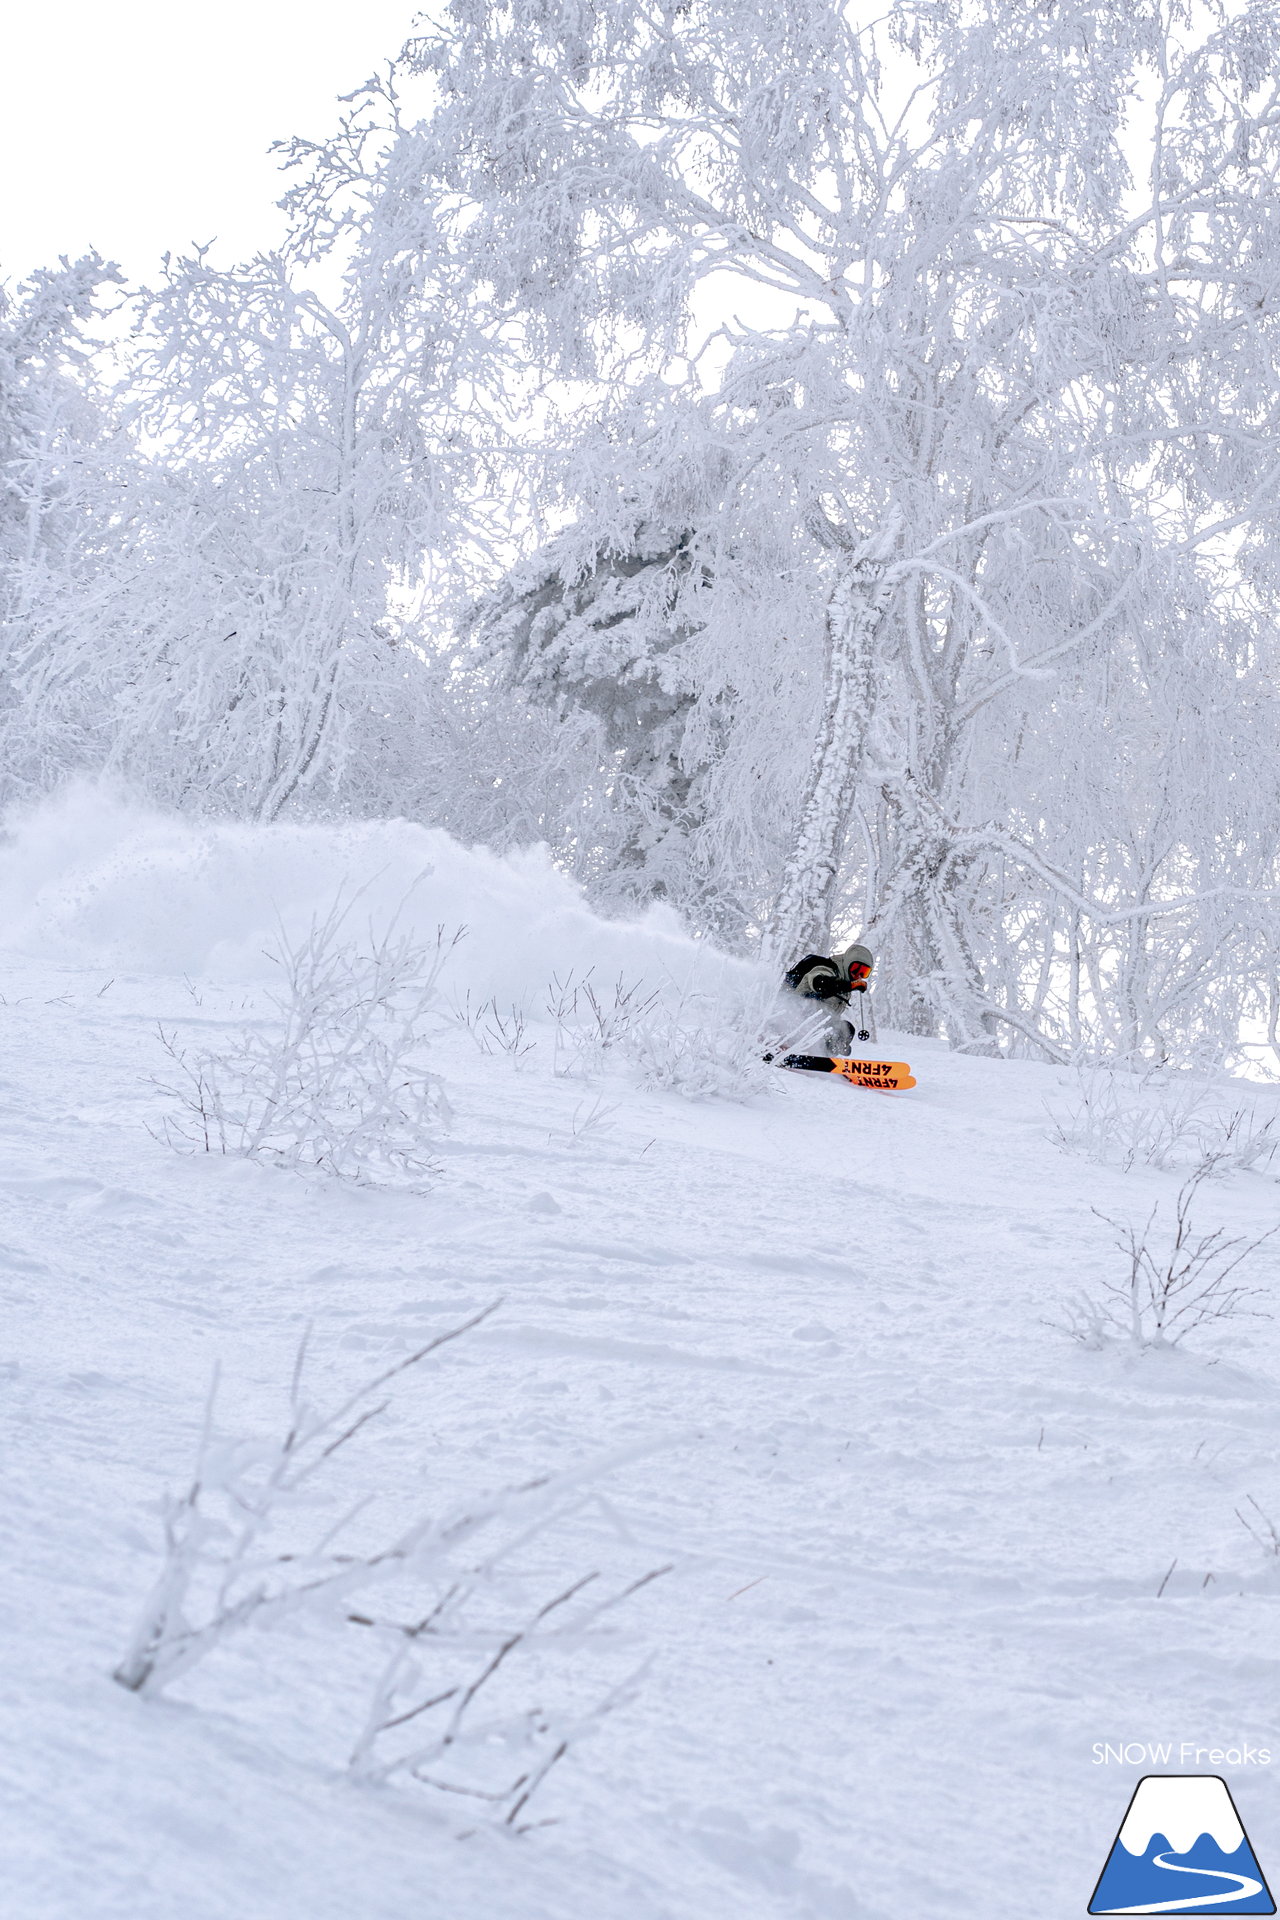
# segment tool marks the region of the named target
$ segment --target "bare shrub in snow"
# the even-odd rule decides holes
[[[605,1062],[614,1050],[622,1046],[651,1013],[658,1002],[658,992],[646,989],[644,980],[629,982],[621,974],[611,988],[597,989],[590,972],[583,979],[575,999],[577,1019],[575,1038],[582,1056],[589,1062]]]
[[[366,1720],[351,1757],[351,1769],[361,1778],[381,1782],[398,1778],[487,1803],[507,1826],[517,1828],[532,1795],[553,1768],[612,1711],[634,1698],[644,1664],[604,1696],[577,1708],[554,1710],[527,1705],[522,1695],[530,1680],[519,1668],[532,1660],[545,1671],[548,1654],[564,1655],[572,1669],[583,1646],[606,1637],[599,1623],[670,1568],[665,1566],[648,1571],[605,1597],[596,1597],[598,1572],[581,1575],[513,1623],[493,1607],[493,1596],[473,1578],[439,1586],[421,1616],[408,1620],[352,1616],[390,1642],[390,1654],[372,1692]]]
[[[360,946],[343,936],[351,906],[340,901],[296,943],[281,930],[273,959],[283,981],[268,997],[277,1017],[263,1030],[246,1025],[221,1045],[190,1052],[161,1028],[161,1040],[178,1074],[174,1083],[159,1083],[178,1109],[164,1120],[160,1136],[178,1150],[243,1155],[297,1167],[317,1167],[354,1180],[422,1179],[431,1171],[430,1142],[449,1117],[441,1078],[423,1066],[425,1015],[433,1003],[438,974],[460,933],[447,940],[442,927],[431,947],[392,926]]]
[[[1261,1117],[1255,1107],[1239,1107],[1225,1112],[1215,1105],[1205,1084],[1175,1084],[1155,1075],[1136,1077],[1103,1062],[1078,1069],[1078,1092],[1073,1106],[1053,1116],[1051,1138],[1064,1149],[1129,1172],[1137,1163],[1157,1168],[1210,1165],[1212,1171],[1262,1170],[1269,1166],[1280,1146],[1276,1116]]]
[[[504,1011],[494,996],[473,1008],[469,989],[461,1004],[455,1004],[453,1011],[455,1019],[466,1028],[482,1053],[492,1056],[501,1053],[512,1059],[517,1065],[536,1049],[536,1040],[528,1034],[525,1011],[514,1003]]]
[[[480,1801],[517,1831],[531,1795],[568,1751],[633,1694],[643,1666],[600,1696],[581,1700],[580,1653],[617,1638],[603,1620],[671,1567],[651,1568],[603,1595],[597,1568],[565,1576],[546,1541],[554,1526],[600,1501],[596,1483],[607,1462],[474,1496],[402,1526],[388,1538],[372,1539],[366,1518],[371,1501],[337,1485],[336,1460],[387,1411],[386,1387],[492,1315],[497,1302],[386,1368],[328,1410],[313,1409],[304,1397],[305,1336],[294,1364],[284,1433],[277,1438],[219,1433],[215,1426],[217,1372],[206,1405],[193,1478],[184,1494],[164,1501],[164,1564],[113,1677],[131,1692],[156,1695],[242,1630],[304,1615],[343,1632],[373,1633],[387,1645],[349,1761],[354,1773],[372,1782],[402,1779]],[[336,1504],[339,1516],[309,1530],[308,1515]],[[557,1705],[528,1701],[529,1688],[553,1692]]]
[[[284,1519],[299,1506],[302,1489],[388,1407],[376,1395],[438,1349],[475,1327],[495,1310],[496,1304],[447,1331],[379,1374],[326,1413],[310,1408],[303,1396],[307,1338],[300,1344],[291,1383],[285,1432],[276,1441],[220,1435],[213,1427],[219,1378],[216,1367],[206,1407],[193,1477],[184,1495],[166,1497],[162,1507],[165,1541],[163,1571],[140,1615],[125,1656],[113,1677],[133,1691],[158,1692],[255,1617],[278,1616],[404,1561],[407,1554],[427,1550],[428,1538],[417,1528],[374,1556],[356,1557],[338,1550],[335,1543],[350,1514],[305,1550],[281,1549],[273,1538]]]
[[[644,1087],[677,1092],[689,1099],[719,1098],[746,1099],[772,1084],[763,1056],[768,1015],[776,995],[772,983],[734,998],[686,988],[659,1002],[628,1034],[624,1047]]]
[[[1242,1108],[1220,1117],[1218,1137],[1213,1144],[1212,1153],[1217,1164],[1225,1170],[1262,1170],[1270,1167],[1280,1146],[1280,1132],[1275,1114],[1262,1121],[1255,1110]]]
[[[598,1097],[589,1104],[584,1100],[577,1105],[571,1118],[569,1130],[569,1144],[576,1146],[589,1139],[596,1139],[613,1130],[612,1115],[618,1111],[617,1103],[607,1103]]]
[[[772,982],[761,982],[745,991],[703,989],[670,981],[655,989],[620,976],[611,989],[598,988],[589,972],[580,979],[552,977],[544,1001],[554,1028],[554,1063],[557,1074],[591,1077],[618,1063],[630,1066],[644,1087],[677,1092],[689,1098],[746,1098],[769,1084],[762,1060],[768,1018],[777,994]]]
[[[610,989],[596,983],[593,968],[580,977],[554,975],[546,989],[545,1008],[554,1030],[553,1071],[563,1078],[577,1073],[586,1077],[601,1071],[620,1056],[621,1048],[638,1024],[650,1014],[658,1000],[657,992],[647,989],[643,980],[628,981],[621,973]]]
[[[1272,1558],[1280,1556],[1280,1530],[1273,1519],[1264,1510],[1252,1495],[1247,1495],[1246,1504],[1254,1510],[1252,1517],[1238,1508],[1234,1509],[1237,1518],[1267,1555]]]
[[[1066,1330],[1084,1345],[1096,1349],[1119,1339],[1138,1349],[1176,1346],[1195,1329],[1236,1317],[1268,1317],[1265,1311],[1250,1304],[1261,1290],[1243,1285],[1234,1277],[1243,1262],[1278,1230],[1274,1228],[1252,1240],[1217,1229],[1205,1234],[1196,1231],[1191,1213],[1200,1187],[1219,1169],[1207,1161],[1185,1182],[1177,1197],[1171,1234],[1157,1235],[1159,1208],[1154,1208],[1142,1229],[1098,1215],[1114,1228],[1126,1263],[1120,1276],[1101,1280],[1099,1294],[1081,1296],[1069,1307]]]

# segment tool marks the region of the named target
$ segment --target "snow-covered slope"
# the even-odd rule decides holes
[[[157,1019],[201,1041],[262,1013],[260,951],[275,910],[298,925],[346,874],[390,902],[424,866],[422,924],[470,924],[447,988],[539,1000],[557,967],[708,968],[671,925],[605,926],[545,867],[470,855],[416,829],[203,829],[91,807],[83,799],[27,823],[0,853],[7,949],[0,975],[0,1383],[3,1389],[0,1886],[22,1920],[582,1920],[1065,1916],[1082,1910],[1142,1767],[1096,1764],[1095,1743],[1163,1741],[1280,1751],[1274,1720],[1278,1581],[1233,1511],[1251,1496],[1280,1523],[1280,1334],[1266,1319],[1222,1323],[1175,1353],[1086,1352],[1048,1324],[1118,1259],[1094,1208],[1136,1220],[1177,1191],[1177,1174],[1102,1169],[1051,1144],[1045,1106],[1066,1097],[1059,1069],[957,1058],[935,1045],[893,1036],[880,1049],[913,1061],[920,1086],[899,1098],[792,1075],[736,1106],[554,1076],[545,1037],[518,1069],[445,1019],[434,1055],[456,1116],[430,1193],[372,1191],[220,1157],[181,1157],[156,1139]],[[310,1322],[320,1380],[337,1391],[500,1295],[499,1313],[398,1391],[367,1491],[419,1481],[441,1499],[636,1448],[608,1478],[608,1503],[557,1548],[567,1578],[616,1544],[677,1569],[628,1605],[628,1664],[656,1655],[640,1694],[547,1781],[543,1827],[515,1840],[402,1787],[354,1786],[343,1772],[356,1705],[345,1668],[329,1688],[306,1633],[246,1631],[158,1700],[138,1699],[109,1678],[157,1566],[159,1496],[188,1477],[212,1362],[222,1361],[225,1418],[241,1431],[276,1431],[300,1330]],[[1185,1762],[1166,1771],[1226,1771],[1260,1860],[1280,1859],[1280,1819],[1266,1766]],[[1203,1217],[1260,1232],[1276,1219],[1276,1182],[1254,1172],[1214,1183]],[[1274,1294],[1277,1260],[1264,1249],[1256,1278]]]

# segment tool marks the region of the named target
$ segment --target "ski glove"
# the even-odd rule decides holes
[[[813,981],[808,991],[808,997],[822,1000],[834,998],[844,998],[850,989],[835,975],[820,976]]]

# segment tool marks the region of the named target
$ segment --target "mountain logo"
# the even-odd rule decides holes
[[[1145,1776],[1138,1783],[1087,1910],[1090,1915],[1227,1915],[1274,1915],[1276,1907],[1224,1780],[1217,1776]]]

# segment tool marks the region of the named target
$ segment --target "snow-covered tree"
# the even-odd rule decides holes
[[[48,574],[10,560],[9,739],[23,738],[33,785],[79,765],[119,769],[162,799],[262,816],[321,805],[412,812],[499,844],[540,836],[611,906],[665,899],[717,939],[783,959],[859,928],[877,949],[887,1018],[975,1050],[1106,1048],[1150,1058],[1224,1057],[1249,1021],[1276,1036],[1280,809],[1276,544],[1280,15],[1273,1],[893,0],[883,12],[838,1],[451,0],[381,79],[357,93],[333,139],[291,147],[290,238],[278,254],[225,271],[203,256],[175,263],[146,303],[115,419],[92,459],[66,463],[36,522],[72,487],[77,532]],[[460,641],[448,617],[463,602],[475,609]]]
[[[1159,1052],[1172,1030],[1138,975],[1165,975],[1169,1009],[1215,948],[1184,932],[1213,900],[1240,899],[1267,924],[1270,847],[1241,863],[1229,820],[1178,789],[1169,740],[1141,759],[1072,873],[1058,863],[1064,820],[1043,810],[1067,725],[1105,688],[1125,688],[1126,726],[1154,733],[1205,675],[1230,702],[1246,696],[1232,660],[1271,647],[1270,525],[1276,481],[1276,185],[1280,21],[1270,0],[1250,0],[1227,14],[1155,1],[900,0],[879,16],[829,0],[691,0],[680,6],[456,3],[409,57],[438,90],[440,106],[414,135],[412,161],[427,188],[458,195],[475,276],[566,379],[623,382],[658,366],[672,379],[715,351],[708,315],[748,314],[707,412],[737,408],[746,472],[763,455],[787,473],[782,511],[800,516],[814,591],[826,608],[826,679],[767,936],[775,954],[823,943],[860,883],[895,1019],[991,1051],[1000,1032],[1055,1046],[1035,972],[995,964],[1036,915],[1072,929],[1073,948],[1039,952],[1055,993],[1065,970],[1091,970],[1074,1029]],[[765,411],[734,396],[784,384],[790,405]],[[1084,801],[1111,748],[1103,737],[1079,777]],[[1250,982],[1233,961],[1227,998],[1240,1010]],[[1253,682],[1262,736],[1273,730],[1262,678]]]
[[[719,426],[680,399],[644,388],[624,395],[602,430],[587,434],[555,480],[549,503],[576,517],[480,602],[470,628],[503,677],[530,701],[593,726],[595,756],[567,836],[574,865],[600,902],[618,909],[663,899],[729,946],[748,946],[760,923],[761,879],[781,858],[788,789],[804,722],[797,728],[795,679],[813,671],[821,623],[771,469],[752,448],[753,474]]]
[[[371,87],[330,142],[290,150],[299,183],[289,198],[291,233],[283,249],[228,270],[202,254],[168,262],[161,288],[144,297],[122,405],[146,434],[151,457],[117,501],[109,535],[91,575],[50,596],[25,679],[30,712],[102,715],[100,766],[135,780],[158,798],[266,818],[343,793],[350,803],[395,806],[395,792],[369,793],[361,753],[396,714],[422,662],[411,646],[420,599],[446,551],[458,547],[484,520],[485,475],[475,449],[479,386],[498,357],[476,311],[450,282],[447,252],[430,209],[406,203],[386,171],[385,99]]]
[[[669,891],[662,872],[670,838],[688,825],[698,769],[687,768],[682,750],[684,726],[695,697],[679,672],[670,672],[670,656],[692,637],[697,618],[687,607],[701,581],[692,532],[640,521],[626,551],[597,548],[584,556],[576,554],[573,534],[563,535],[514,572],[479,610],[471,626],[499,654],[507,681],[526,690],[534,701],[562,712],[577,708],[598,717],[612,784],[619,790],[618,818],[624,823],[622,845],[610,851],[609,870],[624,884],[643,870],[648,889],[659,895]]]
[[[35,630],[69,574],[81,567],[107,515],[108,478],[116,450],[92,364],[103,295],[120,281],[117,271],[92,254],[78,261],[34,273],[17,292],[0,290],[0,742],[3,746],[0,793],[4,798],[39,790],[48,776],[47,733],[26,716],[21,681]]]

